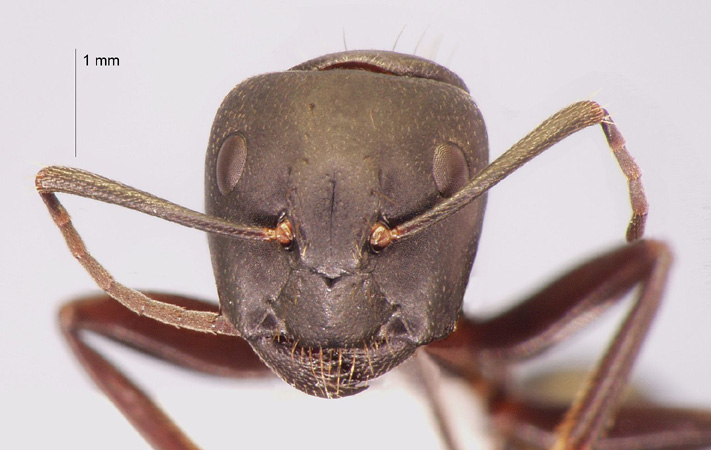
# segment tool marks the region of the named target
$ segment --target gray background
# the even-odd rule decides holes
[[[493,155],[497,155],[556,110],[576,100],[592,98],[609,108],[642,169],[651,206],[647,236],[670,241],[677,256],[667,297],[635,372],[637,382],[661,399],[711,409],[711,363],[708,349],[711,339],[711,158],[709,150],[710,10],[709,3],[595,2],[594,6],[569,6],[567,2],[497,2],[496,6],[474,2],[360,2],[304,2],[287,6],[272,2],[141,2],[102,6],[96,2],[13,2],[1,8],[0,33],[3,66],[0,77],[0,134],[3,222],[1,270],[4,298],[0,324],[0,413],[3,417],[3,445],[9,448],[146,448],[142,440],[90,383],[72,358],[57,331],[54,315],[62,302],[96,287],[70,256],[33,187],[34,173],[47,164],[63,164],[93,171],[202,211],[202,170],[204,151],[213,115],[224,95],[239,81],[259,73],[281,70],[325,53],[351,49],[391,49],[401,32],[396,50],[431,58],[457,72],[468,84],[487,121]],[[520,296],[574,262],[621,242],[629,212],[625,184],[599,130],[591,129],[569,139],[493,189],[483,239],[467,297],[467,309],[491,311]],[[192,375],[112,347],[111,356],[127,366],[202,446],[213,448],[299,446],[362,448],[376,440],[433,449],[438,445],[419,397],[403,386],[403,376],[386,377],[361,396],[332,402],[309,398],[277,380],[247,385]],[[204,235],[119,208],[62,196],[89,248],[126,285],[216,298]],[[614,315],[551,357],[548,363],[583,364],[594,359],[615,323]],[[84,55],[120,57],[119,68],[84,67]],[[77,158],[74,154],[74,49],[77,53]],[[534,363],[529,369],[535,372],[548,367]]]

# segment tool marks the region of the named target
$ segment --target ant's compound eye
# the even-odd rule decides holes
[[[216,178],[218,188],[222,195],[227,195],[234,189],[242,174],[246,159],[246,140],[239,134],[232,134],[224,140],[218,152],[216,164]]]
[[[446,197],[450,197],[466,185],[469,180],[469,172],[466,160],[462,151],[459,147],[452,143],[445,143],[440,145],[435,149],[432,166],[432,172],[436,187],[440,194]]]
[[[285,248],[289,248],[293,242],[294,238],[294,234],[292,225],[288,219],[285,217],[280,220],[275,229],[275,235],[276,241],[280,244]]]
[[[389,245],[394,241],[396,237],[392,230],[385,225],[381,222],[376,222],[373,226],[371,230],[370,237],[370,244],[373,251],[378,252],[382,250]]]

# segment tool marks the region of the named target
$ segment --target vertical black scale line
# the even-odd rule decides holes
[[[77,158],[77,63],[76,56],[77,50],[75,47],[74,52],[74,157]]]

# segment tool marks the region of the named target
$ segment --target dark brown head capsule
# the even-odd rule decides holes
[[[210,234],[209,240],[222,310],[264,361],[283,379],[306,393],[326,397],[347,396],[365,389],[367,381],[388,371],[411,355],[417,347],[448,335],[455,325],[480,233],[485,200],[482,196],[449,218],[402,242],[394,240],[376,250],[371,243],[373,230],[393,227],[424,212],[453,194],[488,163],[487,135],[481,115],[462,81],[452,71],[421,58],[386,52],[357,51],[334,54],[311,60],[288,71],[257,76],[237,85],[224,100],[213,123],[206,163],[206,212],[233,222],[277,229],[278,242],[264,243]]]

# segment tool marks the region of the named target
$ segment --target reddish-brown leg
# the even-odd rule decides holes
[[[98,334],[175,364],[202,372],[216,375],[242,378],[267,376],[272,373],[259,359],[246,341],[236,336],[214,335],[173,327],[133,313],[107,295],[99,295],[69,302],[61,310],[59,316],[62,331],[75,354],[93,380],[151,445],[158,449],[185,450],[198,448],[145,393],[85,341],[85,334],[89,332]],[[194,311],[206,311],[217,313],[217,307],[197,300],[171,295],[151,293],[150,298]]]
[[[428,352],[451,369],[468,378],[488,400],[495,422],[512,442],[538,448],[570,449],[593,448],[636,449],[658,448],[675,449],[711,446],[711,413],[647,407],[639,409],[619,408],[621,392],[627,381],[631,368],[659,305],[671,260],[668,248],[660,242],[642,240],[604,254],[580,266],[519,305],[496,317],[482,321],[463,319],[452,337],[428,347]],[[638,285],[637,294],[616,335],[569,407],[551,407],[537,404],[513,397],[498,380],[505,379],[508,365],[536,355],[578,330],[620,299]]]
[[[592,448],[602,450],[661,450],[700,449],[711,448],[711,411],[673,408],[644,404],[646,405],[623,405],[615,415],[613,426],[606,435],[593,444]],[[498,405],[507,413],[500,415],[497,419],[506,436],[507,448],[536,448],[545,449],[552,448],[556,441],[555,429],[564,418],[568,405],[551,404],[508,398],[504,406]]]

